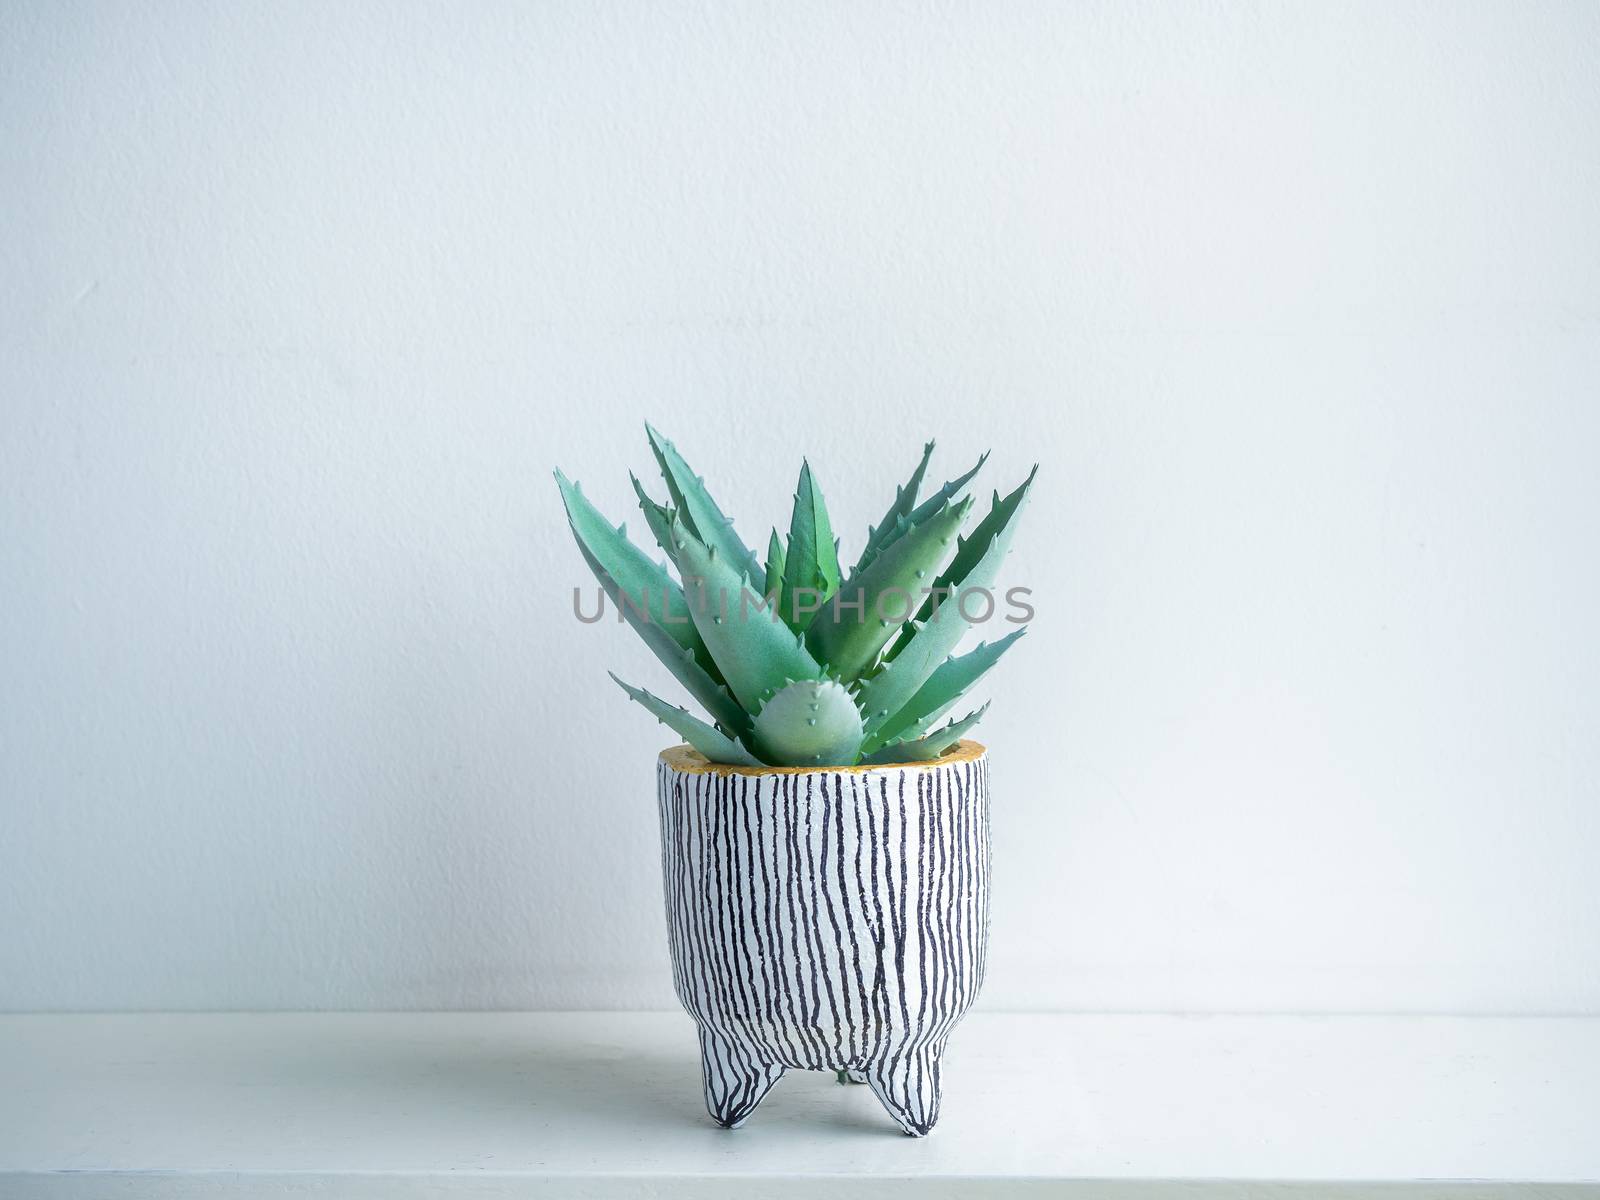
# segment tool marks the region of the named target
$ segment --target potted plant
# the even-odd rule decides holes
[[[579,549],[613,604],[712,719],[708,722],[618,679],[625,692],[687,741],[662,753],[657,768],[666,913],[677,996],[699,1027],[706,1106],[720,1125],[738,1127],[787,1069],[826,1069],[870,1086],[907,1134],[921,1136],[935,1125],[940,1102],[940,1058],[950,1032],[976,997],[984,975],[988,914],[988,771],[985,747],[963,739],[985,708],[935,729],[938,721],[1024,630],[952,656],[968,625],[997,612],[992,591],[1034,476],[993,504],[967,538],[957,536],[974,503],[959,494],[985,460],[917,504],[932,442],[846,576],[820,489],[807,464],[801,468],[787,540],[772,531],[764,564],[757,560],[673,445],[646,426],[669,501],[659,504],[633,479],[644,521],[683,582],[632,543],[558,470],[556,476]]]

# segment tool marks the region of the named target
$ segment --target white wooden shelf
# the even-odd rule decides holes
[[[423,1196],[604,1197],[1109,1196],[1600,1195],[1600,1019],[971,1015],[950,1042],[942,1123],[923,1141],[900,1136],[869,1091],[816,1073],[791,1073],[741,1131],[716,1129],[702,1112],[692,1025],[680,1013],[47,1015],[0,1017],[0,1193],[5,1199],[267,1197],[368,1200]]]

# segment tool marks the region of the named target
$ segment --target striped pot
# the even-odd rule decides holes
[[[919,1137],[934,1127],[940,1104],[940,1059],[949,1034],[977,996],[985,968],[989,875],[988,772],[984,746],[966,740],[935,762],[864,768],[742,768],[711,764],[687,746],[663,751],[658,769],[666,912],[677,996],[699,1027],[705,1095],[710,1115],[729,1129],[741,1125],[787,1069],[826,1069],[870,1086],[905,1132]]]

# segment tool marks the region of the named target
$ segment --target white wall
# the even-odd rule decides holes
[[[1600,470],[1600,9],[1591,4],[885,5],[64,5],[40,1],[0,9],[0,1008],[670,1006],[658,887],[651,757],[665,736],[609,684],[605,669],[672,691],[631,634],[574,622],[569,589],[585,579],[548,473],[558,462],[619,518],[630,514],[625,468],[649,468],[641,420],[657,420],[712,479],[751,540],[782,518],[800,454],[809,452],[852,548],[931,433],[951,469],[987,444],[995,486],[1044,464],[1009,575],[1036,590],[1040,619],[992,684],[997,900],[988,1005],[1057,1008],[1600,1011]]]

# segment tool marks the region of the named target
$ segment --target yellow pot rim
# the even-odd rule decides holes
[[[987,754],[986,746],[973,740],[963,739],[942,756],[934,760],[849,766],[830,766],[826,765],[793,767],[767,766],[751,767],[711,762],[690,746],[682,744],[663,750],[659,757],[668,767],[681,774],[721,774],[755,776],[795,775],[817,773],[852,773],[904,769],[935,769],[955,764],[979,761]]]

